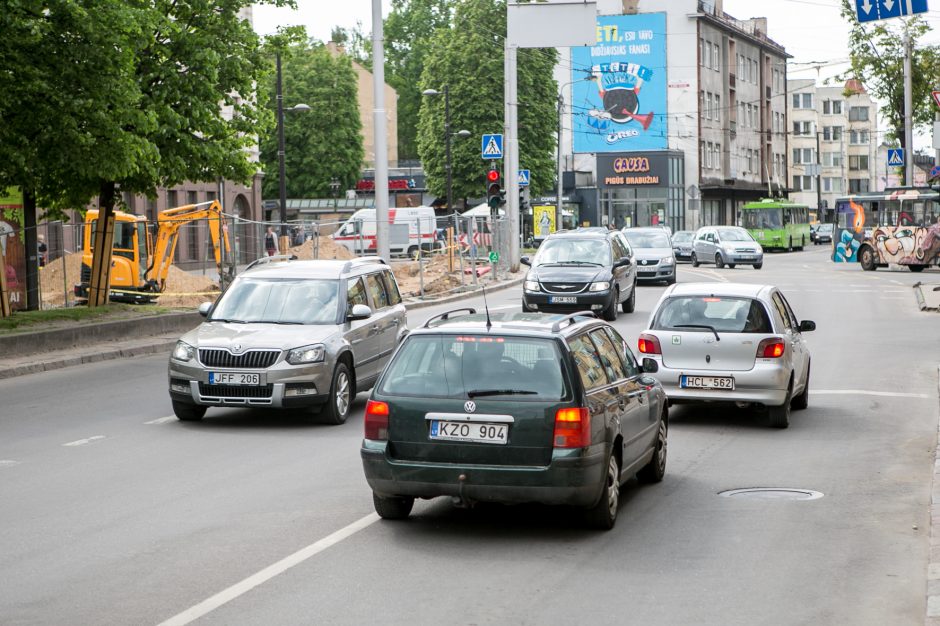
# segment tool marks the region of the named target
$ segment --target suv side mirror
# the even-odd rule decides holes
[[[370,307],[362,304],[355,304],[347,316],[347,321],[355,321],[367,319],[372,316],[372,311]]]
[[[531,260],[529,256],[522,256],[520,259],[520,263],[524,265],[532,267],[531,266]]]
[[[658,365],[657,361],[651,358],[644,358],[642,362],[642,371],[645,373],[654,373],[658,372]]]
[[[631,263],[631,259],[627,256],[628,257],[623,257],[617,260],[615,264],[614,263],[614,267],[620,267],[629,266]]]
[[[210,312],[212,308],[213,304],[212,302],[204,302],[198,306],[198,312],[202,317],[207,317]]]
[[[800,322],[799,328],[800,332],[808,332],[816,330],[816,326],[815,321],[805,320]]]

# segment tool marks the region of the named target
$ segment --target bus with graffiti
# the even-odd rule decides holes
[[[891,189],[839,198],[836,203],[832,258],[835,263],[859,263],[866,272],[893,264],[906,266],[913,272],[919,272],[932,265],[940,265],[940,193],[936,190],[924,187]]]
[[[805,245],[811,241],[810,234],[809,209],[807,205],[792,203],[785,199],[763,199],[759,201],[747,203],[740,207],[741,226],[748,230],[752,237],[766,249],[802,250]]]

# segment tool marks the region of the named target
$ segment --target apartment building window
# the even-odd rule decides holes
[[[713,157],[712,161],[714,169],[719,170],[721,169],[721,143],[715,143],[713,147]]]
[[[842,137],[842,130],[843,130],[841,126],[831,126],[833,127],[826,126],[823,130],[823,141],[841,141]]]
[[[842,113],[842,100],[823,100],[823,115],[838,115]]]
[[[869,191],[869,179],[849,179],[849,193],[860,193]]]
[[[815,134],[814,123],[810,121],[803,122],[793,122],[793,131],[794,135],[799,136],[809,136]]]
[[[201,231],[200,225],[197,221],[196,223],[189,224],[188,242],[189,260],[198,260],[199,254],[200,233]],[[198,201],[196,191],[187,191],[187,204],[196,204]]]
[[[850,145],[867,145],[869,142],[869,131],[865,130],[857,131],[853,129],[850,133]]]
[[[746,128],[747,126],[746,106],[744,102],[739,102],[738,105],[739,111],[738,118],[738,122],[741,128]]]
[[[869,170],[869,159],[868,155],[849,155],[849,170],[856,171],[865,170]]]
[[[849,121],[869,121],[869,107],[849,107]]]
[[[792,152],[793,157],[792,160],[793,164],[811,164],[816,162],[815,157],[815,150],[812,148],[794,148]]]
[[[793,180],[793,189],[796,191],[814,191],[814,177],[805,175],[794,175]]]
[[[814,108],[813,101],[813,93],[808,93],[798,94],[792,94],[793,109],[810,109]]]
[[[752,173],[757,173],[759,169],[757,163],[759,152],[758,150],[748,150],[748,171]]]
[[[714,120],[721,120],[722,118],[721,103],[721,99],[720,94],[714,94]]]
[[[705,97],[706,102],[705,111],[705,119],[711,120],[713,117],[712,110],[713,112],[713,96],[710,92],[706,92]]]
[[[720,72],[722,69],[723,64],[721,61],[720,46],[717,44],[713,44],[713,55],[714,65],[713,70]]]
[[[842,156],[841,152],[822,152],[822,165],[825,167],[841,167],[843,162]]]
[[[701,142],[700,149],[701,155],[702,169],[711,169],[711,151],[709,145],[705,142]]]
[[[839,177],[824,177],[822,180],[822,187],[824,192],[829,193],[843,193],[843,179]]]
[[[175,190],[167,190],[167,208],[173,208],[179,206],[178,199],[178,192]]]
[[[757,60],[750,59],[751,69],[751,77],[754,84],[758,84],[759,73],[758,68],[759,68]]]

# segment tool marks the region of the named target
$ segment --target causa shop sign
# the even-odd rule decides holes
[[[574,151],[581,153],[616,152],[666,149],[667,143],[666,13],[600,16],[597,20],[597,42],[595,46],[572,48],[572,101],[572,119]],[[590,72],[591,80],[583,80],[586,71]]]

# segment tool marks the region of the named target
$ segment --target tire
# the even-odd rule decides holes
[[[861,248],[858,252],[859,261],[864,271],[876,271],[877,265],[875,252],[871,247],[866,245]]]
[[[782,405],[774,407],[768,407],[769,425],[774,428],[781,429],[786,429],[789,425],[789,421],[791,405],[792,383],[791,383],[785,400]]]
[[[409,259],[414,260],[418,259],[417,255],[419,251],[418,246],[412,245],[407,250],[407,255]]]
[[[660,424],[656,447],[654,454],[649,463],[637,472],[637,477],[639,481],[649,484],[661,482],[665,474],[667,457],[668,425],[663,417]]]
[[[208,407],[172,400],[172,405],[175,416],[181,421],[198,421],[202,420]]]
[[[677,279],[675,273],[666,280],[666,285],[672,285],[676,283]]]
[[[618,315],[619,301],[619,289],[615,289],[613,296],[609,305],[603,310],[602,316],[605,321],[611,322],[616,321]]]
[[[592,527],[602,530],[610,530],[615,526],[619,504],[619,492],[620,486],[619,482],[620,468],[615,456],[612,453],[609,457],[607,470],[604,479],[600,497],[597,503],[586,511],[585,515],[587,523]]]
[[[699,267],[700,263],[697,259],[696,254],[693,252],[690,257],[691,263],[693,267]]]
[[[720,269],[724,267],[724,262],[722,257],[720,253],[716,253],[715,257],[715,261],[716,267]]]
[[[325,423],[333,425],[339,425],[344,423],[349,415],[352,402],[355,396],[353,381],[346,363],[338,362],[334,370],[328,399],[320,414],[320,419]]]
[[[753,266],[755,270],[759,270],[761,269],[763,264],[762,263],[755,263]]]
[[[791,252],[794,250],[793,245],[793,239],[791,234],[789,237],[788,250],[786,251]]]
[[[803,391],[792,399],[790,404],[792,410],[803,410],[808,407],[809,391],[810,380],[811,362],[807,364],[807,369],[805,385]]]
[[[735,264],[733,263],[728,263],[727,266],[728,268],[733,269],[735,268]]]
[[[622,303],[621,307],[622,313],[632,313],[635,311],[636,295],[636,283],[634,282],[631,292],[630,297]]]
[[[909,270],[912,272],[917,273],[921,272],[925,269],[926,265],[909,265]]]
[[[413,507],[414,501],[414,497],[384,497],[373,493],[373,502],[375,511],[381,518],[389,520],[403,520],[408,518]]]

